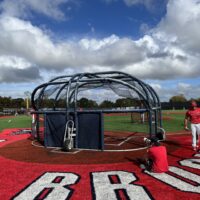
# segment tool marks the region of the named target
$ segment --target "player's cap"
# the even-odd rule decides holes
[[[195,101],[191,101],[191,105],[190,103],[191,107],[197,107],[197,103]]]

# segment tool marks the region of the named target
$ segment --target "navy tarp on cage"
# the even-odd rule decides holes
[[[62,147],[63,145],[63,141],[65,129],[66,123],[66,115],[61,113],[56,113],[52,114],[52,113],[50,114],[46,114],[46,127],[45,134],[44,145],[47,147]]]
[[[83,113],[81,112],[77,114],[78,120],[78,131],[77,144],[78,148],[91,149],[102,149],[102,151],[104,147],[103,142],[103,128],[102,113],[98,112],[92,113]]]

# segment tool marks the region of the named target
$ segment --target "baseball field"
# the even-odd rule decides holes
[[[164,128],[166,132],[166,139],[160,143],[166,147],[168,154],[169,172],[158,174],[146,171],[140,168],[137,159],[145,157],[147,148],[142,139],[148,135],[148,127],[146,122],[141,123],[137,120],[132,122],[130,114],[118,115],[104,115],[104,135],[105,151],[97,151],[76,149],[69,152],[64,152],[57,148],[45,148],[31,137],[29,132],[31,125],[31,116],[10,116],[0,117],[0,199],[5,200],[11,199],[28,200],[54,199],[91,200],[95,199],[99,200],[138,199],[174,200],[178,199],[187,200],[189,199],[194,200],[200,199],[200,153],[192,151],[191,144],[191,132],[183,130],[183,123],[185,110],[176,111],[163,111],[162,120]]]

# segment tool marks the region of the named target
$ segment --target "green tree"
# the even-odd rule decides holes
[[[23,98],[15,98],[17,99],[13,99],[11,100],[12,104],[12,107],[15,108],[21,108],[25,107],[25,102]]]
[[[104,100],[99,106],[101,108],[111,108],[115,107],[115,104],[112,102],[108,100]]]
[[[1,109],[4,108],[11,108],[12,106],[12,101],[11,97],[0,97],[0,105]]]
[[[129,98],[119,98],[121,99],[117,99],[115,103],[115,106],[118,107],[126,107],[139,106],[139,104],[137,100]]]
[[[197,98],[196,101],[200,102],[200,98]]]
[[[177,95],[170,98],[169,102],[173,103],[176,102],[187,102],[187,100],[184,95],[180,94],[182,95]]]
[[[98,107],[98,105],[96,101],[90,100],[86,98],[81,98],[81,99],[77,101],[77,105],[82,108],[94,108]]]

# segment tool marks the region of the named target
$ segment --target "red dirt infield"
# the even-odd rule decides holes
[[[184,131],[180,133],[167,133],[167,139],[161,143],[166,146],[168,153],[168,158],[170,167],[169,172],[160,174],[150,173],[141,169],[136,162],[136,158],[144,157],[147,149],[143,148],[137,150],[131,151],[130,147],[125,145],[130,151],[122,150],[124,151],[91,151],[87,150],[77,151],[73,151],[69,153],[54,149],[48,149],[41,147],[38,143],[33,141],[29,134],[14,135],[12,132],[18,129],[6,130],[0,133],[0,191],[0,200],[14,199],[27,200],[35,199],[39,200],[46,199],[77,199],[86,200],[99,199],[103,200],[122,199],[144,199],[173,200],[177,199],[188,200],[188,199],[195,200],[200,199],[200,153],[192,151],[191,144],[191,137],[190,133]],[[136,133],[132,139],[128,141],[132,145],[137,148],[142,147],[140,143],[142,136]],[[109,142],[113,141],[108,138]]]

